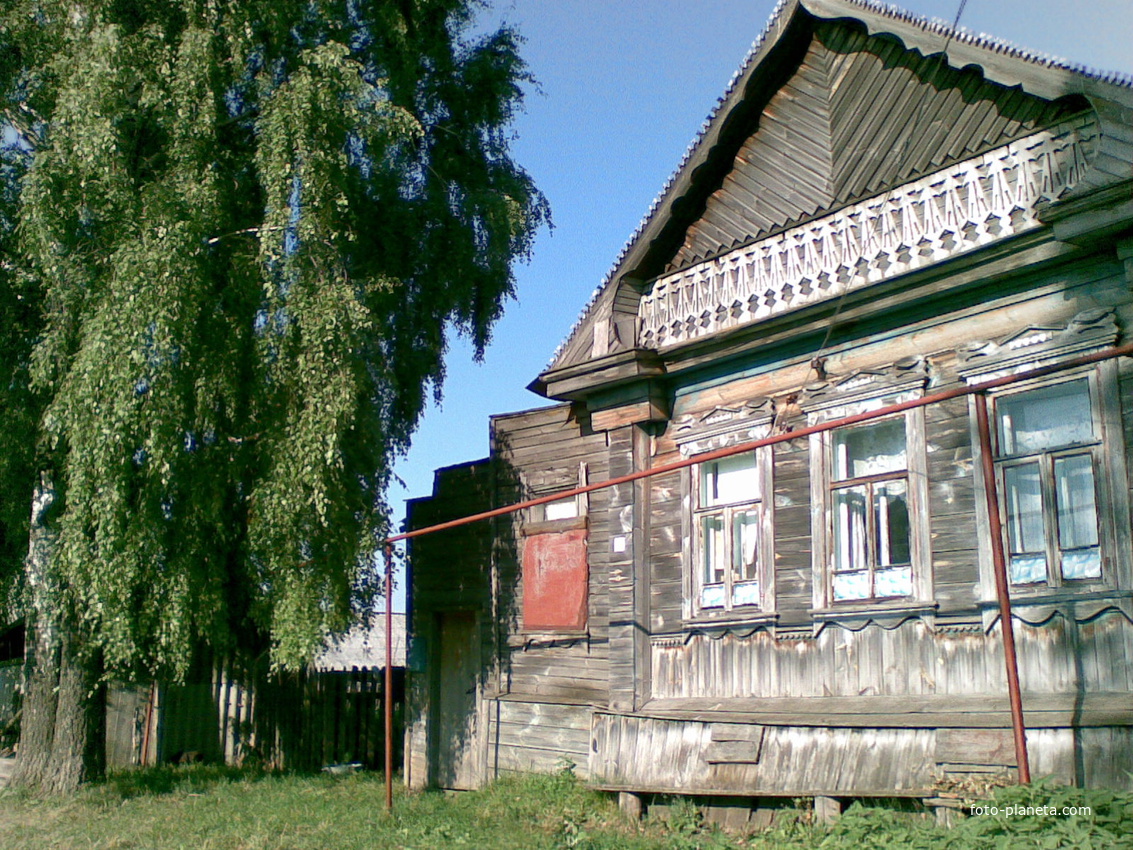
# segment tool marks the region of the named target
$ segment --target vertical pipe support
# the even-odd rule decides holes
[[[157,683],[155,679],[151,684],[146,704],[143,737],[140,756],[140,766],[144,768],[149,766],[149,754],[151,735],[151,730],[157,693]]]
[[[385,660],[383,706],[384,716],[384,760],[386,805],[387,811],[391,811],[393,806],[392,780],[393,759],[392,684],[392,546],[388,541],[384,547],[385,563],[385,636]]]
[[[1002,634],[1018,775],[1021,784],[1029,784],[1031,780],[1013,624],[998,497],[986,393],[980,392],[974,395],[980,444],[982,471],[989,525],[994,573]]]

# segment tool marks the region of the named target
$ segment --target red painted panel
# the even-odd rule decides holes
[[[523,560],[523,580],[524,628],[528,630],[584,629],[587,622],[588,576],[585,529],[573,529],[568,531],[537,534],[525,538]]]

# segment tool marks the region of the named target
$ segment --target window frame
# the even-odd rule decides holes
[[[685,538],[689,543],[686,559],[684,604],[686,620],[706,620],[749,619],[770,614],[774,609],[773,565],[773,447],[767,446],[743,453],[752,455],[759,497],[711,505],[702,504],[703,463],[693,464],[687,477],[689,509],[684,512],[687,525]],[[733,555],[736,542],[731,532],[733,520],[739,513],[756,513],[757,542],[753,581],[758,582],[758,601],[748,603],[736,603],[733,598],[735,583]],[[717,584],[705,581],[705,547],[703,518],[719,514],[723,522],[725,547],[722,557],[724,566],[723,606],[707,606],[703,604],[704,587]]]
[[[813,434],[811,440],[812,532],[814,543],[813,614],[819,618],[866,610],[919,608],[933,602],[933,589],[927,485],[927,461],[924,408],[919,407],[904,412]],[[834,600],[834,576],[841,571],[836,570],[837,534],[835,527],[835,492],[862,481],[875,482],[905,480],[909,521],[909,544],[911,579],[911,594],[899,596],[870,596],[852,599]],[[905,469],[856,478],[836,479],[835,474],[834,440],[838,432],[899,419],[903,420],[905,427]],[[824,419],[829,420],[865,411],[844,408],[831,411]],[[871,554],[867,566],[872,591],[876,572],[881,568]],[[872,405],[876,410],[893,399],[879,399]]]
[[[830,468],[829,493],[830,507],[829,514],[831,546],[828,575],[831,603],[837,605],[847,602],[870,602],[909,599],[913,593],[910,579],[910,594],[880,595],[875,591],[877,575],[880,571],[908,566],[911,576],[913,567],[912,516],[908,508],[910,495],[909,472],[909,432],[907,416],[895,416],[882,418],[835,429],[830,432],[828,461]],[[900,468],[859,476],[838,477],[837,436],[852,431],[861,431],[899,421],[904,425],[903,464]],[[882,564],[882,547],[875,507],[878,486],[898,482],[904,486],[908,529],[908,561],[898,564]],[[863,505],[865,540],[864,564],[848,569],[840,569],[839,516],[840,506],[837,495],[841,491],[856,490],[864,490],[866,497]],[[834,587],[837,575],[866,572],[870,592],[867,596],[837,601]]]
[[[1117,561],[1122,551],[1119,535],[1122,524],[1115,521],[1118,515],[1129,516],[1128,499],[1123,497],[1120,481],[1125,481],[1124,451],[1118,412],[1113,409],[1118,386],[1116,365],[1109,361],[1011,385],[988,394],[995,485],[999,504],[1000,532],[1005,554],[1009,592],[1016,598],[1045,597],[1066,592],[1074,594],[1110,590],[1121,585]],[[1001,455],[1000,401],[1027,393],[1084,379],[1087,383],[1094,440],[1030,452]],[[1061,552],[1057,540],[1057,509],[1052,498],[1054,459],[1086,455],[1091,458],[1101,575],[1075,579],[1062,577]],[[1004,470],[1035,462],[1039,462],[1046,577],[1045,581],[1015,583],[1011,576],[1010,518]],[[986,600],[994,599],[994,579],[990,547],[980,534],[982,597]],[[989,528],[986,499],[977,499],[979,528]],[[977,486],[981,492],[984,485],[982,464],[977,463]],[[983,452],[974,430],[974,451],[978,461]]]
[[[582,493],[574,496],[569,496],[528,508],[523,512],[522,531],[523,536],[534,534],[589,527],[589,493]],[[578,464],[576,474],[572,481],[571,473],[560,470],[552,470],[543,474],[544,480],[521,483],[525,498],[538,498],[572,490],[587,485],[589,476],[588,465],[584,460]],[[548,517],[548,508],[554,513],[553,506],[567,505],[573,502],[574,511],[570,516]]]

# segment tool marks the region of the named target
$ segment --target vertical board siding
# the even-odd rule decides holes
[[[957,695],[998,694],[1006,692],[1001,633],[998,624],[987,634],[933,632],[924,621],[910,618],[894,629],[871,624],[857,631],[828,625],[816,639],[778,640],[766,629],[745,636],[732,633],[711,636],[697,632],[680,641],[656,640],[653,646],[653,690],[655,698],[747,698],[951,694]],[[1024,693],[1125,692],[1133,690],[1133,627],[1121,612],[1111,611],[1086,624],[1075,625],[1058,616],[1039,626],[1016,622],[1020,675]]]
[[[635,618],[635,590],[633,577],[636,507],[634,503],[635,486],[632,482],[608,488],[607,521],[626,537],[627,544],[624,552],[614,553],[607,547],[605,559],[609,598],[609,705],[632,710],[634,706],[636,663],[634,624]],[[633,426],[625,426],[608,433],[609,476],[617,478],[634,471],[633,442]]]

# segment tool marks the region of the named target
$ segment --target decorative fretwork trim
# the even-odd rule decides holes
[[[1036,205],[1059,199],[1082,178],[1095,151],[1098,129],[1091,116],[1080,116],[844,209],[655,281],[640,300],[641,348],[664,349],[729,328],[749,324],[907,273],[1039,227]]]
[[[908,358],[883,368],[861,371],[823,383],[811,385],[804,390],[799,401],[800,408],[807,414],[809,422],[814,423],[836,419],[922,396],[929,379],[927,362],[921,358]]]
[[[958,371],[965,382],[972,384],[1026,371],[1081,355],[1112,347],[1120,334],[1113,309],[1097,308],[1079,313],[1064,328],[1048,327],[1030,327],[997,341],[983,341],[971,343],[961,355],[962,366]]]
[[[686,457],[741,443],[757,440],[768,436],[775,413],[775,406],[769,398],[748,402],[735,407],[718,407],[704,414],[685,414],[673,420],[673,434],[682,455]]]

